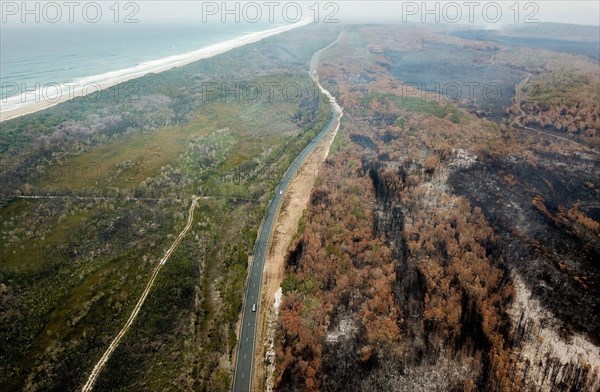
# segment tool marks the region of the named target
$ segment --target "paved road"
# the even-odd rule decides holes
[[[251,266],[243,312],[240,338],[238,346],[233,388],[233,392],[250,392],[251,376],[254,354],[254,345],[258,313],[262,310],[257,308],[256,312],[252,312],[252,308],[255,303],[258,308],[263,269],[276,215],[284,195],[279,192],[284,193],[292,178],[306,158],[329,132],[336,122],[338,113],[334,112],[326,126],[318,134],[295,159],[284,175],[276,190],[275,194],[268,207],[255,247],[253,262]]]
[[[306,158],[334,127],[337,127],[342,116],[342,110],[330,93],[322,87],[315,69],[320,55],[323,51],[336,44],[343,34],[341,32],[337,39],[322,49],[314,53],[310,63],[309,73],[324,94],[329,98],[333,112],[327,124],[294,160],[283,176],[275,191],[275,196],[271,200],[261,227],[254,249],[254,255],[244,301],[244,307],[242,311],[242,320],[233,381],[233,392],[249,392],[252,384],[252,369],[254,357],[254,343],[256,336],[256,323],[258,319],[260,296],[260,291],[266,256],[278,210],[286,190],[292,179]],[[256,306],[256,312],[252,311],[252,306]]]
[[[324,48],[316,52],[311,60],[309,73],[318,85],[323,93],[329,98],[333,111],[328,123],[294,160],[282,178],[269,205],[255,245],[254,255],[249,277],[242,317],[242,321],[238,346],[232,392],[251,392],[252,374],[256,332],[256,324],[258,319],[260,292],[266,255],[270,241],[276,216],[286,190],[291,180],[307,157],[333,128],[337,126],[342,115],[342,110],[333,97],[319,83],[317,74],[315,70],[320,54],[333,45],[341,38],[342,32],[336,40]],[[255,312],[251,311],[254,305],[257,307]]]

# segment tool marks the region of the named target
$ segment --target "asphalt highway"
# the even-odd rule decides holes
[[[233,384],[232,388],[233,392],[250,392],[252,383],[252,372],[255,346],[256,326],[258,315],[261,310],[259,304],[262,276],[266,255],[271,238],[275,219],[285,192],[291,180],[307,157],[338,123],[343,115],[342,109],[336,102],[335,98],[320,85],[316,69],[320,54],[338,42],[343,35],[342,31],[334,42],[314,53],[310,62],[309,73],[324,95],[328,98],[332,108],[332,114],[328,122],[315,137],[294,160],[283,176],[269,205],[258,235],[258,239],[255,245],[253,261],[250,272],[243,308],[242,321],[238,345]]]
[[[233,386],[233,392],[250,392],[255,344],[256,326],[259,311],[259,302],[262,277],[268,246],[270,242],[275,219],[286,189],[299,168],[306,158],[329,132],[336,123],[337,112],[334,111],[328,123],[294,160],[282,178],[269,205],[255,245],[253,261],[251,267],[243,310],[240,339],[238,345]],[[256,311],[252,311],[253,306],[256,306]]]

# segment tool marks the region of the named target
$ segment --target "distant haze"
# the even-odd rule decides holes
[[[224,18],[227,24],[236,23],[236,17],[241,21],[249,22],[250,18],[261,24],[269,23],[276,24],[293,21],[296,16],[302,19],[318,17],[321,22],[328,16],[340,23],[403,23],[412,22],[434,24],[434,23],[469,24],[480,27],[497,28],[534,21],[566,23],[588,25],[600,25],[600,1],[521,1],[513,0],[484,1],[363,1],[342,0],[317,2],[311,1],[282,2],[264,1],[227,1],[146,1],[118,2],[121,8],[116,16],[113,2],[95,2],[102,6],[102,17],[94,24],[111,24],[116,17],[121,24],[124,18],[130,15],[141,24],[172,23],[221,23]],[[21,21],[23,3],[19,1],[2,1],[2,27],[31,27],[49,25],[43,14],[40,23],[35,23],[31,14],[27,15],[26,24]],[[68,24],[66,2],[57,1],[53,2],[28,2],[28,7],[40,7],[40,14],[45,4],[50,3],[58,4],[63,17],[56,23]],[[86,2],[78,2],[74,14],[74,23],[86,24],[81,15]],[[47,16],[54,18],[55,8],[48,7]],[[501,14],[495,21],[497,9],[501,9]],[[88,13],[93,16],[95,11],[91,6]],[[269,11],[273,17],[269,19]],[[487,11],[487,18],[483,11]]]
[[[336,10],[327,3],[333,3],[340,8],[335,17],[342,23],[371,22],[403,22],[403,10],[411,12],[413,4],[419,8],[415,15],[408,15],[408,21],[422,21],[422,14],[427,10],[434,10],[437,2],[442,22],[444,18],[444,7],[451,3],[457,4],[463,15],[464,22],[469,23],[467,17],[470,8],[466,3],[477,3],[472,9],[475,19],[474,24],[483,25],[496,25],[486,22],[482,16],[482,9],[489,3],[500,4],[503,14],[499,24],[514,24],[514,11],[508,8],[518,3],[521,8],[519,18],[522,22],[527,15],[532,15],[541,22],[553,22],[592,25],[600,25],[600,2],[594,0],[588,1],[520,1],[506,0],[494,1],[396,1],[362,1],[344,0],[340,1],[321,1],[319,15],[321,20]],[[164,20],[165,14],[169,19],[202,21],[203,9],[202,2],[184,2],[149,1],[140,3],[140,13],[148,20]],[[273,7],[273,14],[281,23],[282,19],[282,10],[286,3],[293,3],[300,4],[303,8],[303,15],[307,17],[314,17],[314,1],[298,1],[294,2],[284,1]],[[267,14],[269,10],[264,1],[256,1],[262,12],[261,22],[268,22]],[[217,15],[208,18],[215,18],[222,16],[223,10],[221,6],[222,2],[205,2],[204,9],[209,7],[205,4],[212,3],[217,4],[219,8]],[[234,10],[236,3],[243,7],[245,2],[225,2]],[[434,23],[434,16],[431,14],[426,17],[426,22]],[[453,10],[448,8],[446,12],[450,18],[454,17]],[[292,18],[294,9],[290,6],[288,13]],[[537,5],[538,10],[526,5],[529,3]],[[493,9],[489,8],[489,15],[493,18]],[[243,19],[243,12],[240,7],[240,13]],[[227,20],[233,20],[232,14]],[[248,10],[249,16],[252,10]]]
[[[470,8],[475,19],[473,24],[480,26],[498,27],[514,24],[525,24],[525,18],[529,15],[541,22],[552,22],[591,25],[600,25],[600,2],[596,1],[510,1],[502,0],[500,1],[473,1],[474,5]],[[382,21],[403,21],[403,10],[412,11],[410,3],[416,4],[419,8],[415,15],[407,15],[408,21],[421,22],[424,17],[427,23],[434,23],[434,12],[426,15],[426,11],[434,10],[438,2],[440,21],[444,22],[444,15],[451,19],[455,17],[454,10],[450,3],[458,4],[458,8],[462,13],[462,19],[456,24],[469,24],[468,15],[470,1],[375,1],[371,2],[359,1],[353,1],[342,6],[345,15],[354,21],[378,19]],[[483,16],[483,9],[487,7],[490,19],[494,18],[493,8],[496,4],[500,6],[502,13],[499,23],[488,23]],[[516,2],[519,6],[519,22],[515,23],[515,11],[513,6]]]

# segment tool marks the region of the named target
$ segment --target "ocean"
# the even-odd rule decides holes
[[[243,36],[247,34],[266,30],[281,26],[267,23],[237,23],[229,24],[215,23],[211,24],[203,23],[190,24],[169,24],[71,25],[55,25],[30,28],[18,27],[2,28],[0,36],[0,99],[3,111],[10,110],[11,106],[28,104],[17,97],[24,93],[55,84],[64,84],[83,80],[99,83],[105,74],[126,69],[173,56],[185,54],[211,45]],[[28,101],[35,97],[26,97]]]

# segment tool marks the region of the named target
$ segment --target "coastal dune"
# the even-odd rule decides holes
[[[200,49],[181,54],[150,61],[124,69],[79,79],[72,82],[59,85],[46,86],[33,92],[29,92],[4,98],[0,104],[0,122],[42,110],[74,98],[84,96],[151,73],[158,73],[174,68],[183,66],[199,60],[209,58],[248,44],[255,43],[272,36],[309,24],[312,20],[306,19],[299,22],[258,32],[250,33],[237,38],[204,47]]]

